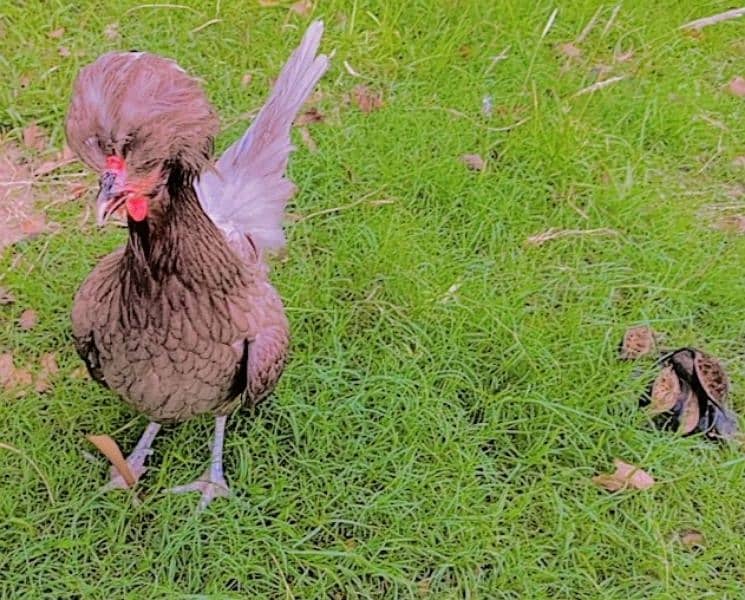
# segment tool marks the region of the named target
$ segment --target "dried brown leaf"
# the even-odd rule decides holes
[[[58,53],[60,57],[66,58],[71,56],[71,51],[65,46],[60,46],[58,49]]]
[[[247,72],[242,76],[241,81],[241,86],[245,88],[249,86],[252,82],[253,76],[252,74]]]
[[[100,451],[106,456],[115,468],[122,476],[128,487],[134,486],[136,480],[117,443],[109,435],[89,435],[85,437]]]
[[[38,322],[38,314],[32,309],[26,309],[20,316],[18,324],[24,330],[29,330],[33,328]]]
[[[617,53],[613,56],[616,62],[627,62],[634,58],[635,54],[633,50],[627,50],[629,51]]]
[[[614,464],[616,468],[615,472],[611,473],[597,475],[592,478],[594,484],[607,490],[613,492],[628,489],[647,490],[655,484],[655,480],[647,473],[643,470],[635,466],[618,459],[614,459]]]
[[[382,93],[374,91],[365,85],[361,84],[356,86],[355,86],[352,92],[352,99],[360,110],[364,113],[369,113],[379,109],[384,105]]]
[[[306,17],[310,15],[312,11],[313,6],[311,0],[299,0],[290,6],[290,11],[295,13],[301,16]]]
[[[65,28],[64,27],[60,27],[60,28],[54,30],[48,33],[48,37],[52,39],[59,39],[63,36],[65,32]]]
[[[308,130],[307,127],[300,127],[299,130],[301,138],[304,144],[308,149],[312,153],[318,153],[318,148],[316,143],[313,139]]]
[[[38,177],[46,175],[60,168],[76,161],[76,157],[66,145],[61,151],[57,152],[53,159],[44,162],[34,169],[34,176]]]
[[[745,155],[735,157],[732,162],[732,166],[739,168],[745,168]]]
[[[23,140],[24,144],[27,148],[32,150],[41,151],[45,149],[47,145],[47,137],[45,131],[35,123],[31,123],[23,129]]]
[[[579,59],[582,55],[582,50],[574,44],[569,43],[558,44],[557,48],[563,55],[570,59]]]
[[[28,88],[30,86],[31,82],[31,78],[28,74],[24,74],[20,76],[19,80],[19,84],[22,89]]]
[[[729,91],[733,94],[739,97],[745,97],[745,78],[738,76],[732,79],[729,84]]]
[[[11,353],[0,354],[0,386],[6,387],[11,379],[15,371],[13,357]]]
[[[89,187],[85,184],[81,182],[72,182],[67,185],[67,192],[70,196],[72,200],[78,199],[84,195],[88,191]]]
[[[476,154],[465,154],[460,157],[460,161],[472,170],[479,171],[483,171],[486,167],[486,163],[480,155]]]
[[[41,368],[36,380],[35,387],[36,391],[40,393],[44,393],[52,388],[51,380],[59,371],[55,353],[49,352],[42,355],[40,362]]]
[[[104,36],[110,40],[114,40],[118,39],[120,35],[119,30],[119,24],[115,22],[107,25],[104,30]]]
[[[703,390],[713,402],[721,406],[726,404],[729,387],[729,379],[721,363],[716,358],[697,351],[694,360],[694,366],[696,375]]]
[[[681,545],[688,550],[693,550],[705,547],[705,537],[700,531],[693,529],[685,529],[678,533],[678,539]]]
[[[57,363],[56,356],[54,352],[48,352],[41,356],[40,362],[42,370],[50,375],[54,375],[59,372],[59,368]]]
[[[687,386],[687,391],[681,408],[681,412],[678,418],[679,425],[678,430],[679,434],[686,435],[692,433],[696,428],[699,422],[700,416],[700,407],[698,397],[690,387]]]
[[[623,339],[620,354],[620,358],[626,360],[633,360],[653,353],[656,347],[656,339],[655,332],[649,326],[636,326],[627,330]]]
[[[23,388],[29,387],[32,382],[32,375],[27,369],[15,367],[12,354],[5,353],[0,356],[0,384],[7,390],[18,390],[22,393]]]
[[[259,6],[264,7],[274,7],[279,5],[280,4],[280,0],[258,0],[258,2]]]
[[[672,366],[666,366],[660,372],[654,382],[652,387],[649,411],[653,414],[661,414],[672,410],[676,405],[681,396],[681,381]]]
[[[13,294],[6,289],[0,286],[0,305],[7,305],[15,303],[15,298]]]
[[[325,119],[324,115],[315,107],[312,107],[300,114],[295,120],[295,126],[302,127],[314,123],[323,122]]]
[[[83,380],[90,379],[90,374],[85,366],[81,365],[75,369],[70,373],[70,377],[74,379]]]
[[[712,222],[712,228],[731,233],[740,234],[745,233],[745,215],[727,215],[718,218]]]

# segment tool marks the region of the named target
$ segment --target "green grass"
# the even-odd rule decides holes
[[[738,449],[652,431],[635,404],[647,380],[615,356],[624,329],[645,322],[666,333],[669,345],[695,344],[724,359],[733,380],[733,407],[745,412],[745,239],[713,228],[706,207],[725,205],[745,210],[743,198],[731,198],[732,186],[745,179],[731,159],[745,153],[745,100],[725,93],[731,77],[744,74],[743,20],[707,27],[698,39],[679,32],[680,23],[731,8],[730,1],[624,2],[614,23],[603,32],[615,4],[581,1],[321,2],[313,11],[328,22],[323,48],[337,53],[321,85],[326,122],[310,129],[320,151],[312,155],[300,142],[290,168],[300,190],[290,210],[300,216],[344,206],[288,226],[289,259],[272,270],[293,324],[293,355],[275,395],[257,414],[239,413],[230,419],[225,466],[235,496],[195,516],[196,496],[168,496],[164,489],[195,478],[207,462],[211,423],[206,417],[164,431],[156,442],[156,455],[136,494],[97,492],[107,476],[105,459],[86,460],[86,433],[111,433],[128,450],[144,426],[115,396],[71,374],[80,364],[68,337],[71,296],[97,259],[124,240],[124,232],[79,225],[87,198],[49,209],[62,230],[15,246],[1,260],[2,284],[18,297],[14,306],[0,307],[0,351],[13,351],[19,364],[34,365],[43,352],[56,351],[62,368],[51,393],[0,394],[0,441],[22,452],[0,451],[0,595],[4,596],[112,598],[189,596],[280,598],[745,598],[745,461]],[[25,124],[37,120],[61,146],[67,99],[76,70],[106,50],[135,48],[164,53],[202,77],[228,128],[218,142],[222,149],[245,127],[239,116],[263,101],[268,86],[310,19],[252,2],[182,2],[192,8],[38,0],[6,3],[0,9],[0,132],[18,139]],[[591,486],[590,476],[610,467],[614,456],[643,466],[660,482],[651,491],[610,495]],[[342,100],[360,82],[385,93],[384,108],[367,116]],[[617,235],[566,237],[535,247],[524,240],[551,227],[578,229],[611,228]],[[574,40],[599,8],[598,23],[581,45],[583,56],[570,64],[555,45]],[[573,95],[594,81],[600,63],[627,78],[593,94]],[[699,528],[707,539],[705,550],[690,553],[672,539],[684,528]],[[41,324],[26,333],[15,322],[27,306],[39,311]],[[471,172],[457,160],[465,152],[487,157],[485,172]],[[39,185],[36,194],[45,205],[64,187]],[[495,115],[488,121],[479,113],[483,96],[492,95]],[[118,21],[121,39],[109,41],[102,32]],[[613,64],[614,52],[634,50],[632,60]],[[255,76],[247,90],[239,85],[247,70]],[[67,30],[61,41],[46,34],[60,26]],[[390,204],[352,203],[366,195]],[[491,66],[491,58],[507,48],[508,58]],[[72,56],[60,58],[58,45],[69,47]],[[557,20],[541,35],[554,8]],[[345,59],[362,77],[348,74]],[[191,33],[214,17],[222,20]]]

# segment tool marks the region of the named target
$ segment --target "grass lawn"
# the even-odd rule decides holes
[[[272,276],[287,305],[294,338],[290,363],[273,398],[255,414],[238,413],[229,421],[225,468],[235,496],[195,516],[196,496],[169,496],[164,489],[190,481],[207,465],[212,419],[204,418],[164,430],[156,441],[152,467],[134,493],[100,494],[109,467],[83,436],[108,432],[128,451],[146,424],[111,394],[81,376],[69,336],[71,296],[98,258],[124,241],[125,231],[81,222],[93,193],[66,202],[64,181],[80,179],[78,163],[39,179],[33,192],[59,230],[15,245],[0,257],[0,282],[17,300],[0,308],[0,349],[34,372],[43,353],[55,352],[60,368],[48,392],[0,390],[0,596],[64,598],[248,597],[255,598],[745,598],[745,458],[739,448],[653,431],[636,405],[653,365],[618,361],[617,346],[626,327],[647,323],[665,334],[668,346],[696,345],[722,358],[733,380],[733,408],[745,412],[745,237],[714,226],[720,219],[745,213],[745,168],[732,162],[745,152],[745,100],[726,91],[733,77],[745,74],[745,19],[719,23],[690,36],[679,25],[733,7],[729,1],[679,0],[624,2],[522,0],[317,2],[310,15],[239,1],[157,4],[11,0],[0,7],[0,135],[20,143],[24,127],[34,121],[48,132],[50,148],[60,148],[71,83],[78,69],[106,50],[134,48],[167,54],[201,77],[226,126],[219,148],[237,138],[311,18],[327,21],[323,50],[336,52],[317,104],[326,121],[308,126],[318,152],[299,142],[290,169],[300,191],[292,202],[287,261],[276,263]],[[642,466],[658,481],[651,490],[610,494],[591,485],[592,474],[611,469],[614,457]],[[348,99],[360,83],[383,95],[384,106],[367,114]],[[686,528],[703,532],[706,548],[689,551],[675,539]],[[582,232],[533,245],[527,239],[553,228]],[[17,324],[22,310],[36,309],[40,323],[26,331]],[[468,153],[482,156],[485,170],[470,170],[458,158]],[[578,90],[619,76],[605,88],[577,95]],[[484,97],[491,98],[491,117],[481,113]]]

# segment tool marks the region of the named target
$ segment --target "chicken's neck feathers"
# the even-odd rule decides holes
[[[129,237],[123,257],[121,274],[125,295],[145,298],[153,296],[170,278],[175,277],[188,289],[196,290],[223,289],[239,285],[244,274],[239,262],[226,242],[222,233],[205,213],[198,200],[191,181],[185,180],[176,185],[171,180],[161,193],[160,205],[165,209],[159,214],[140,222],[128,221]]]

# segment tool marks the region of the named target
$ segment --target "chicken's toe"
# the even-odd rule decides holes
[[[149,469],[144,465],[146,458],[154,452],[151,448],[134,450],[126,460],[135,479],[133,485],[137,483],[141,476]],[[115,489],[129,489],[133,486],[128,485],[126,481],[116,467],[112,466],[110,469],[110,482],[103,487],[103,491],[109,491]]]
[[[228,497],[230,493],[227,483],[222,475],[215,477],[212,469],[208,469],[201,477],[191,483],[171,488],[167,491],[177,494],[191,492],[200,492],[202,495],[198,507],[199,512],[205,509],[213,499],[220,497]]]

